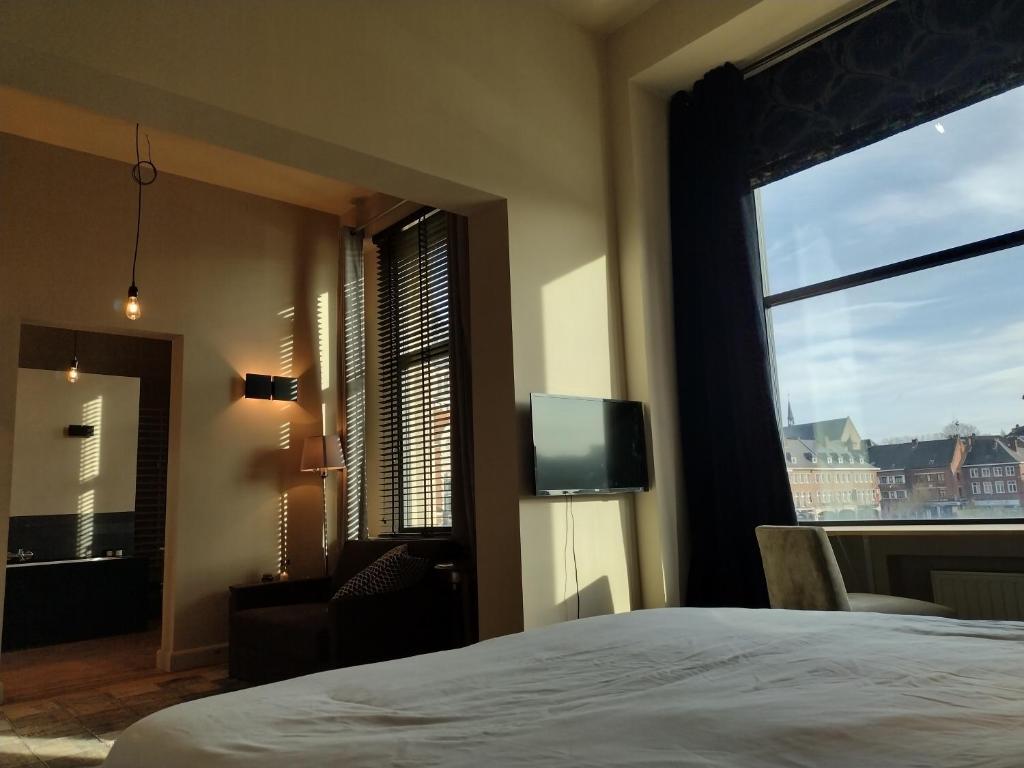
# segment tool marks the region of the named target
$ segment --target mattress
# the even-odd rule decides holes
[[[105,764],[108,768],[229,768],[432,766],[509,768],[559,766],[679,766],[707,768],[910,768],[1020,768],[1024,763],[1024,624],[859,613],[680,608],[653,610],[579,620],[484,642],[465,649],[323,673],[187,703],[158,712],[129,727],[116,742]]]

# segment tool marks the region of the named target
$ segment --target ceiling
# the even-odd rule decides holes
[[[142,130],[150,139],[153,157],[160,171],[308,208],[338,215],[343,224],[357,227],[400,201],[395,198],[336,179],[322,176],[175,134],[144,126]],[[135,162],[134,123],[97,114],[84,109],[0,85],[0,131],[30,139],[131,164]]]
[[[588,30],[604,35],[611,33],[629,22],[657,3],[659,0],[547,0],[548,4],[559,13]]]

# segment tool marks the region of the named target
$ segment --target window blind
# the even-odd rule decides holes
[[[378,276],[381,402],[381,512],[384,529],[396,533],[451,529],[452,436],[451,325],[447,218],[443,213],[434,210],[385,232],[379,242],[380,248]]]

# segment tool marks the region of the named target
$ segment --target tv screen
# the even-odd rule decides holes
[[[531,411],[534,455],[535,491],[538,496],[579,494],[612,493],[648,490],[646,443],[642,404],[638,402],[533,394],[531,398]]]

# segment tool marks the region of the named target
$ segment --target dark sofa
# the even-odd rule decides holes
[[[232,587],[230,591],[229,624],[229,670],[231,677],[260,684],[339,667],[369,663],[435,651],[457,644],[453,628],[460,626],[460,599],[453,593],[449,573],[431,568],[418,584],[391,593],[331,599],[334,592],[352,576],[392,547],[407,543],[410,555],[427,558],[433,563],[458,561],[462,552],[453,540],[418,539],[405,541],[373,540],[346,542],[332,577],[301,579]]]

